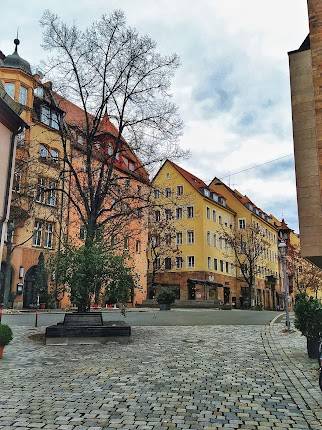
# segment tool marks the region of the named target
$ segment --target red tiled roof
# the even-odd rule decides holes
[[[65,112],[65,119],[68,124],[77,127],[82,130],[86,119],[84,110],[72,102],[66,99],[57,93],[53,93],[58,107]],[[122,140],[125,146],[122,149],[122,155],[119,159],[115,161],[116,166],[121,169],[128,169],[123,159],[125,157],[130,160],[134,162],[136,166],[134,174],[135,173],[147,180],[148,179],[148,175],[147,171],[143,167],[141,162],[134,152],[130,148],[125,140],[121,137]],[[118,136],[118,131],[116,127],[112,124],[107,115],[104,115],[100,123],[99,132],[109,134],[116,139]],[[90,119],[93,120],[95,116],[89,115]]]
[[[208,187],[205,182],[204,182],[200,179],[184,169],[173,162],[169,160],[168,161],[191,185],[198,191],[200,191],[201,188],[205,188],[208,189]]]

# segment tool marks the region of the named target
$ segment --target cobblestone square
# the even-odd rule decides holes
[[[47,347],[27,337],[42,330],[16,326],[14,343],[7,347],[5,357],[0,364],[1,391],[0,396],[0,428],[4,430],[15,429],[77,430],[128,429],[216,429],[220,428],[243,429],[322,429],[322,399],[317,380],[318,376],[317,363],[306,358],[305,349],[305,340],[295,332],[288,336],[281,334],[282,324],[272,326],[134,327],[131,342],[127,344],[111,343],[100,346]]]

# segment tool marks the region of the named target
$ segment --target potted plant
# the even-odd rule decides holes
[[[171,303],[172,305],[175,301],[175,297],[176,298],[175,294],[171,289],[167,288],[162,288],[157,295],[156,299],[159,305],[161,311],[162,310],[170,310],[171,308]]]
[[[3,357],[4,347],[10,343],[13,337],[12,331],[8,325],[2,324],[0,322],[0,359]]]
[[[321,304],[318,299],[310,298],[305,294],[302,294],[297,296],[295,305],[294,309],[295,313],[295,326],[307,339],[307,350],[309,358],[316,359],[319,355],[319,347],[321,342],[322,328],[322,308]]]

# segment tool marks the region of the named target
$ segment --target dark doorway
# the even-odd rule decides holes
[[[195,300],[196,298],[196,292],[195,285],[193,284],[189,284],[188,287],[188,299],[191,300]]]
[[[224,304],[228,304],[230,301],[230,288],[228,287],[224,287]]]
[[[33,266],[26,272],[24,281],[23,298],[23,307],[26,308],[32,308],[36,307],[37,303],[37,294],[35,286],[35,280],[37,268],[37,266]]]
[[[5,281],[7,264],[4,260],[1,264],[0,277],[0,303],[2,303],[4,294]],[[9,283],[10,281],[10,287],[12,287],[13,270],[11,267],[10,274],[10,278]],[[9,302],[12,302],[12,294],[10,290],[10,293]]]

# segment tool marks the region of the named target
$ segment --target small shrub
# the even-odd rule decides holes
[[[171,289],[167,288],[162,288],[158,294],[157,295],[156,299],[159,305],[160,304],[168,304],[170,305],[174,303],[176,298],[176,296],[174,292]]]
[[[5,346],[9,344],[13,338],[13,334],[12,331],[9,326],[4,324],[0,324],[0,344],[1,346]]]
[[[309,298],[308,296],[301,294],[296,299],[296,303],[294,308],[295,314],[295,326],[305,337],[313,339],[320,339],[322,332],[322,309],[321,304],[318,299]]]

